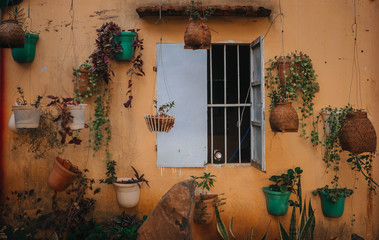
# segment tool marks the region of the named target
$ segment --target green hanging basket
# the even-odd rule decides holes
[[[36,48],[36,44],[39,37],[37,34],[25,33],[25,40],[24,47],[22,48],[13,48],[12,51],[12,55],[13,59],[17,62],[24,63],[31,62],[34,60]]]
[[[321,201],[322,211],[325,217],[334,218],[338,218],[342,216],[344,211],[345,199],[345,195],[338,197],[338,201],[335,203],[332,202],[328,197],[328,193],[326,192],[321,192],[319,195],[321,199]]]
[[[263,187],[263,190],[265,194],[266,198],[266,204],[268,212],[272,215],[277,216],[282,216],[286,214],[288,210],[289,204],[289,197],[291,192],[289,191],[282,193],[284,192],[278,192],[269,190],[269,187]]]
[[[120,32],[122,33],[119,36],[115,36],[113,40],[116,42],[120,42],[123,52],[119,53],[114,53],[114,56],[116,60],[121,61],[127,61],[131,59],[134,55],[134,50],[135,52],[134,46],[132,46],[134,40],[137,35],[137,33],[133,32]]]

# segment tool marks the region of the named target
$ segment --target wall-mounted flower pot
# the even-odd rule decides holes
[[[272,110],[271,109],[270,116],[270,120],[269,120],[272,131],[277,132],[297,132],[298,130],[299,123],[299,119],[295,109],[292,107],[292,103],[290,102],[278,102]]]
[[[175,121],[175,116],[170,116],[165,114],[161,114],[159,115],[146,115],[144,116],[146,124],[147,124],[148,128],[151,132],[155,131],[156,132],[168,132],[173,128]]]
[[[195,206],[194,217],[194,221],[199,224],[210,224],[213,220],[215,216],[215,206],[217,202],[218,196],[217,194],[210,194],[208,195],[195,195]]]
[[[35,58],[36,44],[39,37],[39,35],[35,34],[25,33],[25,42],[23,48],[13,48],[12,51],[12,56],[15,61],[22,63],[32,62]]]
[[[118,36],[115,36],[113,40],[116,42],[120,42],[120,44],[122,48],[123,51],[120,53],[114,53],[114,56],[116,60],[121,61],[127,61],[131,59],[134,55],[135,47],[134,49],[133,42],[134,40],[137,35],[137,33],[135,32],[120,32],[122,33]]]
[[[332,202],[328,197],[328,193],[324,192],[322,192],[319,194],[321,201],[322,211],[324,215],[325,216],[331,218],[337,218],[342,216],[344,211],[345,200],[345,196],[340,196],[338,197],[338,201],[335,203]]]
[[[282,216],[286,214],[288,210],[289,204],[288,200],[289,202],[290,191],[284,192],[278,192],[269,190],[269,187],[263,187],[263,191],[266,197],[266,204],[269,214],[276,216]]]
[[[194,49],[192,50],[201,49],[210,49],[211,37],[211,33],[204,19],[198,19],[194,20],[190,18],[184,34],[184,41],[185,45],[184,48],[187,49]]]
[[[339,138],[341,146],[343,150],[349,151],[354,154],[359,154],[365,152],[372,152],[376,151],[377,139],[375,130],[371,122],[367,117],[367,112],[355,112],[353,113],[347,113],[346,119],[342,125],[340,132]]]
[[[50,174],[48,178],[48,186],[53,189],[57,191],[62,191],[66,189],[70,184],[74,178],[74,177],[80,173],[78,169],[74,166],[67,160],[57,157],[54,164],[53,169]]]
[[[12,106],[12,110],[14,111],[15,127],[18,128],[38,128],[41,114],[39,108],[35,108],[34,106],[27,106],[22,105],[18,106]]]
[[[116,192],[116,194],[119,206],[125,208],[132,208],[136,206],[138,204],[140,196],[140,188],[137,183],[122,183],[122,181],[127,181],[131,179],[132,178],[117,178],[117,181],[113,183],[114,188]]]
[[[85,126],[85,111],[87,104],[80,104],[78,105],[69,105],[67,106],[68,110],[71,114],[72,117],[73,115],[73,122],[68,124],[71,130],[76,130],[83,129]],[[61,120],[59,120],[59,127],[61,127]]]
[[[23,48],[24,46],[25,38],[25,34],[21,26],[14,20],[2,20],[0,24],[0,48]]]

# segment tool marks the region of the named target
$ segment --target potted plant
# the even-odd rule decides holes
[[[75,67],[73,68],[74,84],[74,101],[77,102],[83,103],[84,99],[82,98],[88,98],[94,95],[94,89],[96,85],[96,79],[95,75],[92,71],[92,66],[87,59],[86,61],[79,66],[80,67]]]
[[[203,176],[198,177],[196,176],[191,176],[196,182],[198,189],[202,189],[200,194],[195,194],[195,204],[194,221],[199,224],[208,224],[212,222],[215,216],[215,207],[217,202],[218,196],[217,194],[210,194],[209,192],[212,187],[214,187],[215,178],[216,176],[209,173],[204,172]]]
[[[266,86],[270,91],[267,96],[271,99],[270,107],[271,111],[270,116],[270,125],[273,131],[284,132],[297,132],[300,121],[301,132],[300,136],[305,136],[306,132],[305,130],[306,124],[304,120],[313,114],[313,101],[315,94],[319,89],[318,84],[316,81],[317,76],[314,71],[312,62],[308,55],[301,52],[299,54],[295,52],[285,56],[276,56],[272,59],[269,60],[269,67],[266,68],[266,77],[265,75]],[[296,113],[290,102],[293,102],[301,100],[298,109],[301,111],[300,120]]]
[[[34,104],[28,105],[26,99],[25,99],[23,90],[19,86],[18,88],[18,92],[20,96],[16,101],[16,105],[12,106],[12,108],[14,116],[14,120],[15,128],[38,128],[39,125],[41,112],[40,111],[40,102],[42,98],[41,96],[37,96],[37,98]],[[11,123],[13,125],[12,121]],[[12,120],[12,116],[11,119]]]
[[[114,52],[114,58],[119,61],[129,61],[133,58],[135,51],[136,44],[140,41],[138,38],[138,33],[139,29],[132,29],[127,32],[122,31],[118,34],[114,36],[113,41],[117,43],[121,46],[122,50],[121,52]]]
[[[211,8],[213,9],[203,11],[203,17],[199,12],[194,6],[194,0],[192,0],[191,3],[192,5],[190,9],[186,10],[187,14],[191,17],[189,19],[189,23],[187,26],[185,31],[184,36],[185,49],[194,49],[192,50],[201,49],[210,49],[211,38],[211,34],[210,30],[205,22],[209,19],[208,18],[217,8]]]
[[[23,29],[22,28],[22,23],[20,23],[22,20],[24,14],[23,14],[21,9],[17,6],[13,6],[13,7],[9,9],[8,16],[9,14],[9,19],[7,20],[2,20],[0,24],[0,48],[20,48],[24,47],[25,38]]]
[[[73,166],[69,160],[65,160],[57,156],[55,161],[53,169],[50,174],[48,178],[48,186],[56,191],[61,191],[65,190],[75,177],[81,173],[76,166]]]
[[[126,208],[130,208],[134,207],[138,204],[140,196],[140,192],[141,184],[146,183],[149,187],[148,181],[144,178],[144,174],[140,175],[139,174],[136,169],[132,166],[131,166],[135,174],[135,177],[129,178],[117,178],[113,183],[113,185],[115,189],[118,202],[121,207]]]
[[[49,95],[48,98],[53,100],[46,106],[55,106],[58,110],[58,117],[53,121],[58,121],[61,128],[59,132],[62,138],[61,143],[64,144],[67,136],[71,136],[73,138],[69,142],[69,144],[73,143],[74,144],[80,144],[81,140],[77,138],[78,137],[73,135],[72,130],[77,130],[82,129],[86,127],[85,120],[85,109],[88,104],[76,104],[73,98],[66,98]]]
[[[175,116],[171,116],[166,114],[173,109],[175,105],[174,101],[164,104],[159,107],[157,107],[157,102],[158,101],[154,100],[154,106],[156,110],[157,113],[154,115],[146,115],[144,116],[146,124],[147,124],[148,128],[151,132],[155,131],[156,132],[169,132],[172,128],[174,126],[175,120]]]
[[[268,212],[272,215],[277,216],[282,216],[286,214],[288,210],[288,207],[290,202],[293,204],[289,199],[291,193],[298,194],[300,182],[301,173],[303,172],[299,166],[294,169],[288,169],[287,172],[280,175],[274,175],[269,178],[269,180],[275,182],[275,184],[273,184],[268,187],[263,187],[263,191],[266,197],[266,204]]]
[[[342,216],[344,211],[345,199],[353,194],[353,190],[345,188],[338,188],[338,184],[336,184],[334,188],[329,188],[328,185],[325,186],[321,188],[316,189],[313,193],[316,197],[317,193],[320,196],[323,215],[330,218],[337,218]]]

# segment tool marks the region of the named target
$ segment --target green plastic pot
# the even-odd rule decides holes
[[[120,32],[122,33],[118,36],[115,36],[113,40],[113,41],[118,42],[120,42],[123,52],[119,53],[114,53],[114,56],[116,60],[121,61],[127,61],[131,59],[134,55],[134,51],[133,42],[135,38],[137,35],[137,33],[133,32]]]
[[[17,62],[24,63],[31,62],[34,60],[36,48],[36,44],[39,37],[37,34],[35,34],[25,33],[25,40],[24,47],[22,48],[13,48],[12,51],[12,55],[13,59]]]
[[[337,218],[342,216],[344,211],[345,199],[345,195],[338,197],[338,201],[335,203],[334,203],[329,199],[328,198],[328,193],[324,192],[323,192],[319,194],[319,195],[321,199],[322,213],[323,211],[324,216],[331,218]]]
[[[288,210],[289,205],[289,201],[290,191],[284,192],[278,192],[269,190],[269,187],[263,187],[263,190],[265,194],[266,198],[266,204],[268,212],[272,215],[277,216],[282,216],[286,214]]]

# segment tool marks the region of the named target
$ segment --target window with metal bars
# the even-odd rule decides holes
[[[182,44],[157,44],[157,97],[158,105],[174,99],[176,119],[174,127],[169,133],[157,133],[157,167],[202,167],[206,164],[249,163],[260,170],[265,172],[265,150],[264,131],[265,127],[264,114],[264,76],[263,35],[250,44],[213,44],[210,50],[185,50]]]

